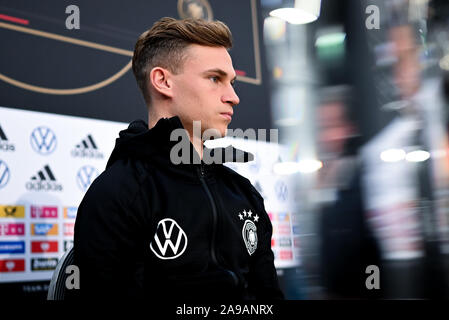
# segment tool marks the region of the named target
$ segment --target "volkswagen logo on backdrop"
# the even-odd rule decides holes
[[[34,129],[31,134],[30,138],[30,142],[33,150],[40,154],[45,155],[51,154],[55,150],[57,145],[57,141],[56,136],[52,130],[43,126],[41,126]]]
[[[288,191],[287,186],[284,182],[279,180],[279,181],[276,182],[275,187],[275,192],[279,201],[286,201],[288,196]]]
[[[6,186],[9,180],[10,176],[10,171],[8,167],[4,161],[0,160],[0,189]]]
[[[257,152],[254,157],[254,161],[252,161],[249,163],[249,167],[250,171],[254,174],[257,174],[259,172],[261,165],[260,157],[259,159]]]
[[[88,166],[84,166],[79,169],[76,178],[78,187],[84,192],[88,189],[92,182],[99,176],[99,172],[98,171],[95,167],[87,165]]]

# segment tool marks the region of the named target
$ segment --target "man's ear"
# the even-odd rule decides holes
[[[154,89],[155,90],[164,96],[168,97],[172,97],[173,96],[172,89],[172,81],[171,77],[172,75],[170,71],[166,69],[159,67],[154,67],[150,72],[149,77],[148,79],[151,85]]]

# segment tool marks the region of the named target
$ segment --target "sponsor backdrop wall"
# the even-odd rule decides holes
[[[0,156],[0,282],[49,280],[58,260],[66,250],[73,245],[73,229],[78,205],[91,182],[104,170],[107,159],[113,148],[118,132],[127,126],[123,123],[89,119],[13,109],[0,107],[0,129],[1,141],[0,147],[3,151]]]
[[[3,42],[0,60],[0,292],[27,294],[33,291],[45,292],[46,286],[35,286],[37,280],[47,284],[59,259],[72,244],[73,230],[77,207],[89,185],[104,169],[119,132],[131,121],[138,118],[146,119],[146,109],[130,69],[133,46],[139,34],[148,28],[161,16],[184,17],[190,16],[222,20],[230,26],[234,36],[234,48],[230,51],[238,77],[236,89],[241,101],[229,128],[269,128],[271,123],[267,80],[262,47],[262,20],[259,16],[259,2],[255,0],[211,0],[133,1],[126,4],[119,0],[77,1],[80,18],[80,29],[66,29],[67,6],[74,4],[70,1],[0,1],[0,36]],[[272,245],[276,258],[276,266],[281,268],[299,265],[299,232],[295,224],[295,204],[293,200],[293,181],[272,175],[271,167],[278,157],[278,147],[270,143],[232,140],[240,147],[249,151],[257,145],[256,160],[249,164],[233,165],[235,169],[250,179],[266,200],[265,205],[274,226]]]

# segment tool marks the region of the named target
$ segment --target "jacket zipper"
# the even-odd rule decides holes
[[[204,166],[202,162],[199,169],[198,168],[198,173],[200,180],[207,195],[210,201],[212,208],[212,212],[213,224],[211,242],[211,259],[215,265],[220,266],[217,259],[215,249],[215,243],[217,223],[218,215],[216,206],[209,188],[205,180]],[[235,286],[238,286],[239,280],[237,276],[233,271],[225,269],[232,277],[234,281]]]
[[[204,170],[202,162],[198,171],[199,177],[205,191],[208,197],[212,207],[212,219],[213,224],[211,242],[211,248],[210,246],[211,253],[211,257],[214,264],[219,265],[216,257],[215,246],[215,242],[217,223],[217,218],[218,216],[216,206],[209,188],[205,180],[204,175]]]

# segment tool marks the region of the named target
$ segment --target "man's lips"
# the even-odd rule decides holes
[[[231,112],[227,112],[223,113],[220,113],[221,115],[229,120],[232,120],[232,117],[233,113]]]

